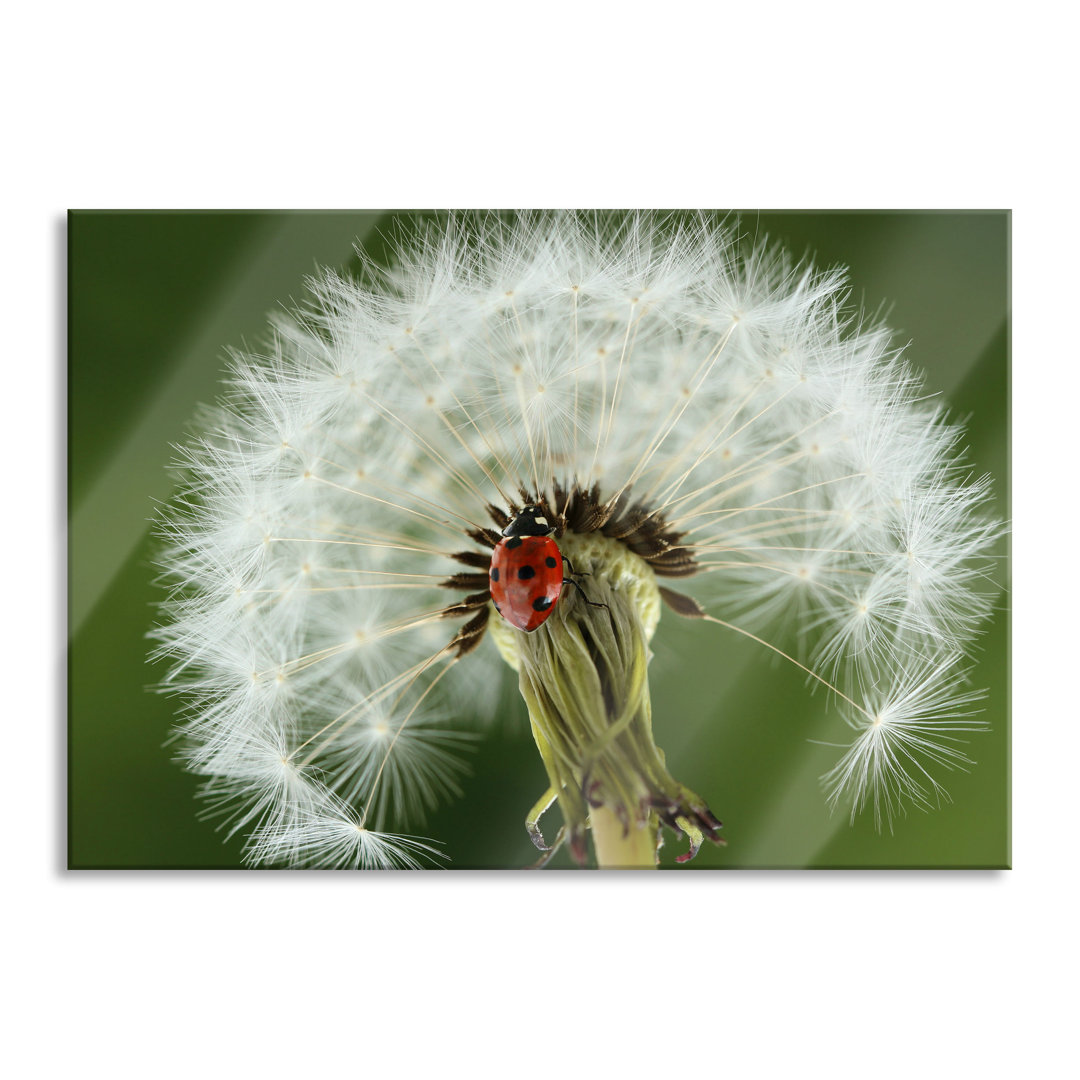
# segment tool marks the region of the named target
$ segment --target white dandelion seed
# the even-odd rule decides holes
[[[972,764],[962,747],[966,735],[981,728],[974,706],[984,697],[981,691],[965,688],[957,654],[929,658],[912,671],[898,672],[891,686],[867,692],[865,712],[848,718],[859,736],[825,778],[831,803],[850,795],[852,819],[869,802],[877,822],[891,818],[905,801],[927,809],[948,796],[945,790],[929,769],[934,766],[948,770]]]
[[[856,730],[855,741],[826,779],[830,798],[890,818],[905,801],[924,806],[942,793],[935,771],[968,763],[954,740],[973,726],[958,661],[989,607],[980,588],[997,526],[979,517],[989,489],[957,466],[957,432],[931,403],[884,328],[850,313],[842,273],[818,271],[762,244],[748,249],[708,220],[676,226],[649,215],[540,214],[446,220],[405,239],[389,271],[365,261],[359,282],[328,271],[312,283],[309,307],[277,322],[264,353],[233,353],[225,403],[202,416],[203,435],[182,451],[183,488],[164,518],[163,573],[170,586],[156,654],[172,664],[166,687],[185,694],[184,755],[217,807],[248,839],[248,858],[296,865],[417,866],[436,849],[382,827],[411,820],[457,790],[457,752],[474,720],[491,714],[509,663],[516,670],[551,786],[528,817],[529,834],[546,850],[538,817],[557,801],[571,850],[580,861],[590,825],[599,856],[608,815],[619,860],[648,865],[664,824],[688,836],[691,854],[720,828],[704,800],[671,778],[652,742],[646,666],[663,599],[678,614],[703,619],[702,633],[738,632],[785,656],[826,687]],[[536,503],[574,569],[549,619],[526,635],[493,612],[487,579],[492,551],[514,514]]]

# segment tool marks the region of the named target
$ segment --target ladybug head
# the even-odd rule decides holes
[[[506,537],[517,536],[550,536],[555,530],[555,526],[549,521],[543,508],[536,505],[530,505],[523,508],[510,522],[503,531],[502,535]]]

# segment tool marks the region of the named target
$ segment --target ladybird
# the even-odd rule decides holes
[[[494,548],[489,575],[489,589],[496,610],[513,625],[524,632],[532,632],[544,622],[554,608],[563,587],[563,558],[553,537],[554,530],[541,507],[533,505],[524,507],[503,531],[503,537]]]

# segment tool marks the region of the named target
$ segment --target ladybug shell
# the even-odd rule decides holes
[[[501,616],[523,632],[534,631],[550,614],[561,592],[563,581],[563,561],[556,542],[548,536],[510,536],[500,541],[494,549],[489,576],[489,586],[492,599]]]

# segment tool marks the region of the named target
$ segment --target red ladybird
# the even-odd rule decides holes
[[[548,617],[560,595],[563,584],[563,559],[552,534],[554,530],[540,506],[526,506],[507,526],[493,552],[489,577],[490,594],[497,611],[514,626],[525,632],[532,632]]]

